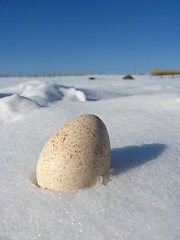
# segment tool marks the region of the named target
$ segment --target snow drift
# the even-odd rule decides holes
[[[35,80],[37,81],[32,81],[17,85],[7,88],[0,90],[0,122],[8,122],[20,119],[25,115],[30,113],[35,110],[41,107],[47,107],[50,103],[61,100],[64,101],[79,101],[83,102],[86,101],[86,96],[83,92],[72,87],[66,87],[59,84],[51,83],[44,82]]]

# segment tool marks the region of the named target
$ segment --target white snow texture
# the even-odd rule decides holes
[[[89,76],[76,76],[32,79],[28,78],[0,78],[0,184],[0,239],[32,240],[41,239],[46,240],[73,239],[103,240],[116,239],[135,240],[144,239],[163,240],[180,239],[180,120],[180,77],[163,77],[135,76],[135,80],[130,81],[122,80],[123,76],[94,75],[96,79],[92,81],[88,80]],[[36,178],[35,174],[38,157],[44,144],[51,135],[65,123],[73,118],[86,113],[98,115],[105,123],[109,132],[112,152],[111,166],[109,175],[92,188],[67,192],[55,192],[39,188],[36,183]]]

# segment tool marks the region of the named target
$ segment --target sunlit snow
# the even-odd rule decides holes
[[[88,80],[89,76],[79,76],[40,78],[0,78],[0,184],[0,239],[4,240],[15,239],[19,240],[54,239],[86,239],[97,240],[124,239],[129,240],[138,239],[180,239],[180,143],[180,77],[163,77],[135,76],[134,81],[122,80],[123,76],[94,75],[96,79],[92,81]],[[73,118],[86,113],[98,115],[105,123],[109,132],[112,152],[111,167],[109,174],[93,188],[69,192],[54,192],[37,187],[35,172],[37,161],[43,145],[52,134],[65,123]]]

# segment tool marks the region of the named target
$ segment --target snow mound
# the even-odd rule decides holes
[[[62,87],[61,90],[64,95],[63,98],[63,100],[79,101],[85,102],[86,100],[86,96],[84,92],[79,90],[77,90],[74,88],[68,88]]]
[[[64,101],[78,101],[82,102],[86,101],[86,95],[81,91],[74,88],[70,87],[63,86],[59,84],[39,81],[31,81],[0,90],[0,122],[7,122],[17,120],[21,118],[25,115],[30,113],[34,110],[41,107],[47,107],[50,103],[61,100]]]
[[[14,121],[20,119],[25,115],[29,113],[39,107],[40,107],[37,103],[32,100],[19,95],[20,94],[14,94],[14,95],[0,99],[0,122],[7,122]]]

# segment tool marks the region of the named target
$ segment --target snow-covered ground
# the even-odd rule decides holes
[[[5,240],[15,239],[19,240],[54,239],[89,239],[93,240],[126,239],[151,239],[155,240],[180,239],[180,90],[180,77],[164,77],[136,76],[133,81],[122,80],[122,76],[115,76],[95,75],[96,79],[90,81],[87,76],[78,76],[46,78],[0,78],[0,199],[0,239]],[[38,158],[42,148],[47,139],[59,128],[65,123],[73,118],[86,113],[91,113],[99,116],[105,123],[109,132],[112,150],[111,169],[103,184],[98,184],[93,188],[69,192],[55,192],[39,188],[36,183],[35,171]]]

